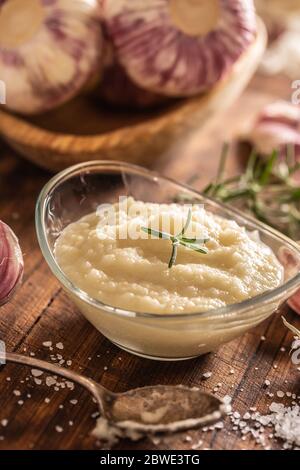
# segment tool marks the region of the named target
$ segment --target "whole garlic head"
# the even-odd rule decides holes
[[[27,114],[43,112],[59,105],[76,95],[79,91],[98,70],[100,66],[103,43],[100,21],[99,4],[96,0],[0,0],[0,80],[6,85],[6,105],[10,110]]]
[[[256,20],[253,0],[107,0],[103,0],[103,19],[108,36],[115,47],[118,61],[132,80],[141,87],[157,93],[180,97],[189,96],[207,90],[222,78],[240,56],[254,40],[256,33]]]

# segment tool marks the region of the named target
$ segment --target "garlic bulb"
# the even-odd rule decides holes
[[[189,96],[206,90],[220,80],[233,64],[254,40],[256,32],[256,21],[253,0],[110,0],[103,0],[103,19],[107,33],[116,49],[117,59],[131,79],[138,85],[151,91],[171,96]]]
[[[6,85],[6,104],[9,109],[18,112],[28,114],[42,112],[55,107],[73,97],[91,78],[101,68],[101,58],[103,43],[98,0],[0,0],[0,78]]]
[[[14,233],[7,225],[0,221],[0,306],[6,303],[9,299],[22,278],[24,267],[22,253],[18,241]]]

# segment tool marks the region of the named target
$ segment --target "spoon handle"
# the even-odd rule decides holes
[[[103,411],[103,407],[102,398],[109,393],[105,388],[91,379],[81,375],[73,371],[48,362],[18,354],[12,353],[7,352],[6,354],[0,354],[0,359],[4,360],[7,362],[18,363],[30,367],[32,367],[46,371],[65,378],[77,383],[89,391],[94,397],[96,399],[101,411]]]

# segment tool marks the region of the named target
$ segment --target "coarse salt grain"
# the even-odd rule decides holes
[[[65,382],[68,389],[69,388],[71,390],[75,389],[74,388],[74,383],[70,381],[67,381]]]
[[[52,341],[46,341],[41,344],[45,347],[46,347],[50,348],[52,345]]]
[[[57,344],[56,342],[56,348],[62,350],[64,349],[63,343],[62,342],[58,342]]]
[[[31,369],[31,373],[34,377],[38,377],[42,375],[43,373],[43,371],[36,369]]]
[[[56,427],[55,425],[55,430],[59,433],[63,432],[63,428],[62,427],[57,425]]]
[[[18,390],[14,390],[13,393],[15,396],[20,396],[21,394],[22,393]]]
[[[203,373],[202,378],[207,379],[211,377],[212,376],[212,372],[205,372],[207,373]]]
[[[1,425],[4,427],[6,427],[8,423],[8,420],[6,419],[2,419],[1,421]]]
[[[54,377],[49,376],[45,379],[47,380],[45,381],[47,386],[51,387],[51,386],[56,384],[56,379],[52,378]]]

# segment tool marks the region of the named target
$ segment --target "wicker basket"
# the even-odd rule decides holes
[[[0,110],[0,132],[9,145],[22,155],[38,165],[52,171],[58,171],[70,165],[88,160],[103,159],[121,160],[148,165],[169,149],[173,143],[195,129],[201,128],[211,117],[232,104],[239,96],[255,72],[265,49],[267,36],[263,23],[258,19],[258,32],[256,40],[234,66],[230,73],[207,94],[184,100],[179,100],[159,110],[143,113],[139,112],[127,114],[97,106],[87,97],[81,97],[54,111],[30,119],[10,114]]]

